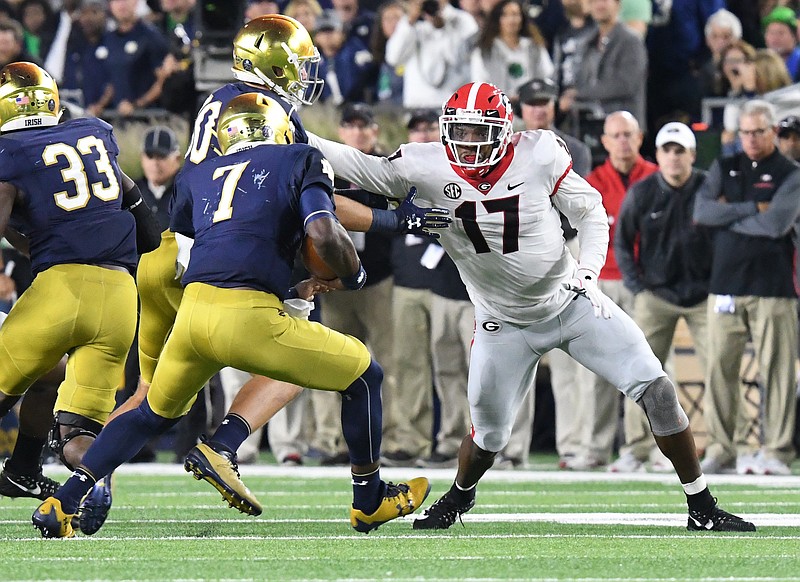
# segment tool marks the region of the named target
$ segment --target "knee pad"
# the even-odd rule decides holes
[[[76,469],[67,460],[64,454],[64,448],[70,441],[80,436],[86,436],[96,439],[98,434],[103,427],[100,423],[77,414],[63,411],[60,411],[55,414],[53,426],[50,433],[48,445],[51,450],[57,455],[61,461],[69,470],[73,471]],[[66,435],[61,436],[61,426],[70,428]]]
[[[660,377],[648,385],[637,403],[645,412],[648,418],[653,434],[657,436],[668,436],[682,432],[689,426],[689,419],[678,402],[676,390],[671,381],[666,377]]]

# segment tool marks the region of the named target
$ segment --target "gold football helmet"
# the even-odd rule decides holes
[[[318,76],[320,56],[308,32],[301,23],[285,15],[273,14],[256,18],[248,22],[237,34],[233,42],[233,73],[238,80],[267,87],[277,94],[295,104],[311,104],[318,98],[325,83]]]
[[[55,80],[42,68],[30,62],[13,62],[0,69],[0,132],[36,127],[57,125],[60,117],[60,108],[58,90]]]
[[[217,136],[220,147],[223,154],[244,149],[245,145],[257,145],[253,142],[280,144],[293,144],[293,137],[289,117],[280,104],[274,100],[260,93],[247,93],[238,96],[231,100],[220,115],[217,125]]]

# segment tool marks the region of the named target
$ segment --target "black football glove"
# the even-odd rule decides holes
[[[404,233],[430,236],[434,238],[439,238],[438,230],[448,228],[452,220],[449,215],[449,210],[442,208],[429,208],[416,206],[413,201],[417,193],[417,188],[412,186],[407,196],[393,212],[397,216],[400,232]]]

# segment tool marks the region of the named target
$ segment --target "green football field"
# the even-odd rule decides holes
[[[800,477],[711,476],[709,481],[722,506],[755,522],[759,530],[749,534],[687,533],[684,496],[673,475],[638,474],[634,476],[548,471],[490,471],[479,487],[477,506],[449,531],[425,532],[412,530],[412,516],[389,523],[367,536],[350,529],[347,510],[351,496],[348,471],[343,468],[282,468],[266,465],[242,468],[243,477],[265,506],[263,515],[253,519],[225,506],[210,485],[195,481],[177,465],[124,466],[114,481],[114,505],[107,523],[95,536],[61,540],[42,540],[29,522],[36,500],[0,498],[0,580],[456,580],[460,581],[499,580],[740,580],[757,581],[800,580]],[[383,469],[384,478],[398,480],[424,474],[431,478],[433,487],[425,508],[447,489],[455,470]]]

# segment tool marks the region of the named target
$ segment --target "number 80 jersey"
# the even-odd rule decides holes
[[[33,275],[54,265],[69,263],[118,265],[133,271],[137,260],[134,217],[122,209],[121,172],[117,163],[118,147],[110,125],[98,119],[73,119],[60,125],[12,132],[0,136],[0,180],[14,185],[20,192],[11,215],[11,225],[29,238]]]

